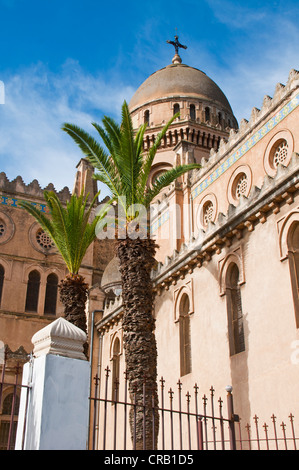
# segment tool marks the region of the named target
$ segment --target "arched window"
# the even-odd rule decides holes
[[[195,106],[196,105],[192,104],[190,106],[190,119],[192,120],[196,120],[196,111]]]
[[[210,109],[211,108],[207,107],[205,109],[205,120],[206,122],[210,121]]]
[[[293,295],[293,298],[295,311],[296,327],[299,328],[299,222],[295,222],[290,227],[287,241],[288,247],[288,253],[289,265]]]
[[[146,110],[144,114],[144,123],[147,123],[149,125],[150,114],[149,110]]]
[[[222,114],[220,111],[218,114],[218,123],[221,127],[222,123]]]
[[[2,407],[2,411],[0,415],[0,450],[6,450],[9,442],[10,442],[9,450],[14,450],[15,446],[15,442],[17,426],[17,421],[19,409],[19,396],[11,393],[4,398]],[[12,420],[14,425],[11,427]]]
[[[3,401],[2,411],[2,415],[11,415],[13,411],[14,416],[15,415],[18,415],[19,409],[19,396],[17,395],[15,395],[15,399],[13,393],[8,394]],[[14,410],[12,410],[12,407],[14,407]]]
[[[1,304],[3,288],[4,281],[4,277],[5,273],[4,269],[2,265],[0,265],[0,304]]]
[[[178,114],[176,113],[180,112],[180,105],[177,103],[175,103],[173,107],[173,115]]]
[[[47,280],[45,298],[44,310],[44,314],[46,314],[55,315],[56,313],[57,293],[58,287],[58,278],[56,274],[52,273],[48,275]]]
[[[34,270],[29,273],[27,288],[26,302],[25,307],[25,311],[37,312],[40,282],[40,275],[38,271]]]
[[[241,352],[245,350],[243,320],[241,296],[239,281],[239,271],[238,266],[232,262],[227,271],[226,280],[227,313],[228,319],[228,330],[230,350],[230,356]]]
[[[113,344],[112,368],[112,398],[113,402],[114,400],[118,401],[119,395],[119,389],[120,367],[120,341],[118,337],[116,337]]]
[[[189,297],[187,294],[183,294],[179,306],[179,326],[180,348],[180,375],[183,376],[191,372],[191,351],[190,328],[190,319],[189,310],[190,308]]]

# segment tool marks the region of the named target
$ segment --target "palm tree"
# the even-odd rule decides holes
[[[56,193],[52,191],[44,191],[44,198],[49,209],[50,217],[45,215],[29,202],[23,201],[19,204],[35,218],[45,232],[48,233],[57,248],[63,259],[69,272],[65,278],[59,283],[60,298],[64,306],[64,314],[66,319],[81,329],[86,333],[87,331],[85,307],[88,296],[88,286],[83,276],[79,274],[80,266],[88,248],[95,238],[95,229],[96,225],[102,216],[100,214],[91,221],[91,214],[96,202],[97,202],[99,193],[96,194],[90,204],[88,202],[88,194],[84,198],[83,191],[80,196],[73,194],[64,208]],[[85,353],[87,346],[85,345]]]
[[[148,180],[153,161],[160,144],[169,127],[178,114],[172,118],[158,135],[152,147],[144,155],[143,146],[143,139],[147,124],[142,125],[135,134],[128,106],[125,101],[122,106],[122,118],[120,126],[111,118],[105,116],[102,121],[104,127],[92,122],[104,145],[76,125],[65,123],[62,129],[70,135],[96,170],[94,177],[108,186],[111,192],[111,202],[117,201],[125,218],[125,236],[119,237],[116,242],[117,255],[119,259],[122,283],[124,343],[127,374],[131,399],[135,398],[137,405],[143,404],[144,383],[146,384],[145,401],[147,413],[145,422],[146,448],[151,449],[156,448],[158,429],[158,413],[155,414],[155,441],[153,441],[153,430],[152,403],[157,408],[158,401],[157,390],[157,353],[155,335],[155,320],[153,314],[154,295],[151,276],[155,263],[156,243],[150,236],[149,231],[141,230],[141,236],[137,237],[131,224],[139,217],[141,207],[148,211],[153,200],[162,190],[187,171],[199,168],[199,164],[181,165],[164,172],[150,187]],[[135,430],[138,449],[143,447],[143,407],[139,406]]]

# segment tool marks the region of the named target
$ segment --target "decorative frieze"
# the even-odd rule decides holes
[[[194,186],[192,193],[192,198],[195,199],[234,164],[238,161],[291,113],[299,106],[299,92],[292,97],[291,94],[299,85],[299,72],[291,69],[288,82],[286,86],[277,85],[275,94],[273,100],[268,96],[264,98],[263,107],[261,110],[254,108],[249,122],[244,119],[241,121],[239,131],[230,132],[228,141],[221,141],[218,151],[212,150],[210,154],[210,159],[203,163],[202,169],[193,173],[192,181]],[[289,101],[259,128],[255,130],[261,121],[277,107],[280,101],[287,98],[290,95]],[[202,178],[204,174],[208,175],[203,179]],[[215,167],[216,161],[220,163]],[[201,179],[200,184],[195,184]],[[227,155],[226,159],[223,158]]]
[[[263,186],[260,188],[253,187],[251,192],[248,198],[242,198],[242,204],[237,206],[230,205],[226,215],[221,214],[213,224],[210,224],[206,231],[201,230],[196,238],[192,238],[189,243],[184,244],[179,252],[176,251],[172,256],[167,256],[164,263],[158,263],[157,269],[153,273],[154,284],[159,294],[163,289],[168,290],[171,285],[175,285],[177,281],[188,272],[192,272],[195,267],[199,268],[205,263],[209,262],[215,254],[220,254],[222,247],[230,247],[236,241],[240,241],[243,237],[245,231],[252,232],[258,223],[266,223],[271,213],[276,214],[280,209],[280,205],[285,203],[289,204],[294,198],[299,186],[299,175],[298,171],[299,163],[299,155],[294,153],[288,167],[281,167],[274,178],[265,177]]]

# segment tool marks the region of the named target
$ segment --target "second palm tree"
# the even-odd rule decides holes
[[[148,180],[154,158],[164,136],[177,115],[172,118],[162,130],[147,153],[143,152],[143,142],[146,124],[134,131],[128,105],[124,102],[122,108],[122,118],[120,126],[110,117],[103,118],[103,127],[93,123],[103,142],[104,146],[84,130],[73,124],[64,124],[62,129],[71,136],[97,171],[95,177],[111,190],[111,202],[117,201],[124,218],[124,226],[119,227],[117,243],[117,255],[119,259],[122,284],[123,312],[123,325],[126,368],[131,396],[135,401],[137,408],[137,416],[131,420],[132,436],[136,436],[136,448],[156,449],[157,443],[159,416],[157,410],[158,403],[157,384],[157,352],[155,334],[155,321],[153,313],[154,296],[151,273],[155,263],[156,244],[146,227],[140,227],[139,235],[135,228],[139,225],[142,208],[147,212],[153,200],[161,191],[186,172],[198,168],[199,164],[180,165],[165,172],[150,186]]]

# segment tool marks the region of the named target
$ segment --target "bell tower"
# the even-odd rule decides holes
[[[96,195],[98,191],[97,186],[97,181],[93,178],[94,170],[93,166],[89,163],[87,159],[81,158],[79,162],[76,167],[77,169],[74,186],[73,190],[73,194],[80,195],[83,188],[84,188],[84,195],[87,195],[89,192],[89,199],[91,200]]]

